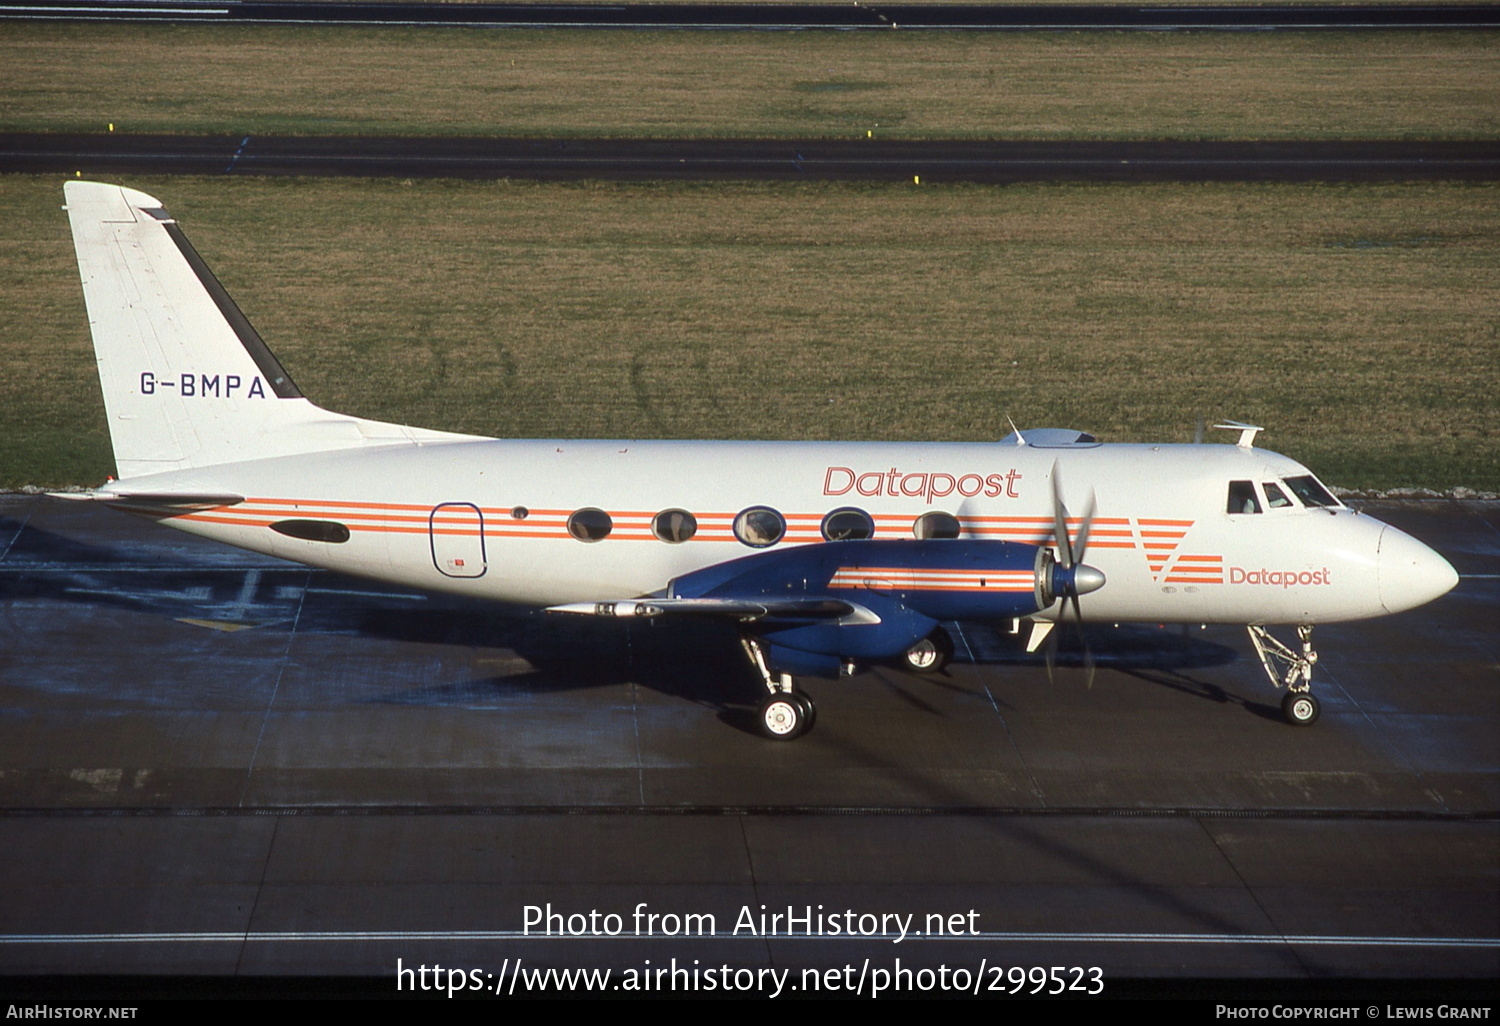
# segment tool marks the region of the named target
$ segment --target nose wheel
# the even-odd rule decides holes
[[[1311,643],[1312,625],[1298,625],[1297,630],[1301,651],[1294,650],[1271,635],[1265,627],[1251,625],[1246,628],[1268,679],[1273,686],[1288,690],[1281,703],[1284,718],[1293,726],[1311,726],[1320,716],[1320,704],[1311,691],[1312,670],[1319,658]]]
[[[1320,703],[1310,692],[1289,692],[1283,699],[1281,704],[1284,715],[1289,723],[1295,726],[1311,726],[1320,716]]]

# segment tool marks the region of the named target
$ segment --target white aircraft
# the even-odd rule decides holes
[[[849,674],[862,662],[896,659],[915,670],[939,670],[952,653],[945,620],[1009,620],[1030,625],[1029,652],[1062,620],[1246,624],[1271,684],[1287,690],[1282,709],[1292,724],[1314,723],[1312,625],[1392,614],[1434,600],[1458,582],[1450,563],[1414,538],[1345,506],[1297,461],[1252,446],[1258,428],[1241,424],[1237,445],[1105,445],[1077,431],[1018,432],[994,444],[499,440],[373,422],[320,409],[302,394],[157,200],[127,187],[74,181],[65,190],[119,477],[82,496],[223,542],[310,565],[413,586],[602,617],[710,616],[733,619],[768,692],[760,717],[768,737],[792,739],[811,726],[815,710],[792,675]],[[1273,638],[1267,625],[1294,625],[1301,640],[1296,649]],[[1084,516],[1070,515],[1064,495],[1088,499]]]

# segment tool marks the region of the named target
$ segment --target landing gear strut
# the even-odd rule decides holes
[[[1296,726],[1311,726],[1320,716],[1320,704],[1311,691],[1311,679],[1313,667],[1318,661],[1318,655],[1311,644],[1312,625],[1298,625],[1297,632],[1301,645],[1300,653],[1282,643],[1261,626],[1249,625],[1247,629],[1265,672],[1273,686],[1286,688],[1287,692],[1281,704],[1283,713],[1288,722]]]
[[[742,643],[747,655],[760,673],[770,696],[760,706],[759,720],[762,733],[772,740],[791,741],[811,730],[816,720],[816,707],[806,696],[796,691],[790,673],[773,674],[766,661],[763,647],[759,639],[742,637]]]

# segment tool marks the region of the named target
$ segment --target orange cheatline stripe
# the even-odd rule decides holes
[[[1052,518],[1038,517],[1006,517],[974,515],[970,514],[957,518],[964,522],[1007,524],[1022,527],[1050,527],[1053,523]]]
[[[885,567],[860,567],[841,567],[837,572],[841,574],[872,573],[918,576],[961,576],[966,577],[1031,576],[1032,571],[1028,569],[941,568]]]
[[[971,576],[1024,575],[1032,573],[1030,569],[963,566],[959,567],[943,566],[934,567],[908,566],[851,565],[842,567],[837,571],[841,573],[870,572],[915,575],[952,575]]]
[[[1221,555],[1201,555],[1183,554],[1178,557],[1180,562],[1222,562],[1223,558]]]
[[[967,576],[953,575],[914,576],[898,574],[885,574],[869,572],[837,573],[832,580],[864,582],[872,579],[897,581],[913,585],[923,585],[956,584],[986,586],[991,582],[997,584],[1024,584],[1030,588],[1035,581],[1031,575],[1014,576],[1010,575]]]
[[[430,517],[423,515],[368,514],[341,512],[337,514],[339,520],[353,524],[363,521],[384,522],[399,522],[424,524],[429,522]],[[316,509],[306,509],[277,514],[292,518],[308,518],[317,519],[320,515]],[[261,517],[267,514],[256,514]],[[440,520],[439,522],[453,522]]]
[[[247,500],[244,505],[217,508],[183,516],[196,521],[252,527],[267,527],[278,518],[316,518],[321,515],[336,515],[356,532],[425,534],[435,526],[441,535],[477,535],[482,517],[489,516],[483,533],[497,537],[564,538],[571,536],[565,529],[566,518],[577,510],[531,509],[525,521],[509,517],[509,508],[479,507],[480,517],[457,507],[433,514],[441,506],[461,507],[469,504],[458,502],[435,504],[384,503],[337,500],[277,499],[261,497]],[[1044,517],[967,517],[959,525],[969,536],[998,535],[1004,540],[1038,545],[1049,539],[1052,532],[1036,530],[1051,523]],[[609,514],[617,521],[612,537],[634,540],[656,540],[648,526],[657,514],[644,511],[620,511]],[[695,513],[701,528],[693,541],[738,541],[730,529],[736,513]],[[796,513],[785,515],[789,525],[782,542],[805,543],[824,540],[814,522],[820,523],[826,514]],[[907,514],[881,514],[876,516],[878,537],[904,535],[918,518]],[[1129,538],[1129,532],[1104,529],[1094,534],[1093,543],[1102,548],[1134,548],[1132,541],[1109,541],[1109,537]],[[1094,521],[1127,524],[1124,518]],[[1081,523],[1081,518],[1071,518],[1069,523]]]
[[[1034,589],[1031,583],[1003,583],[987,586],[968,584],[915,583],[886,579],[874,579],[874,587],[869,586],[868,579],[857,581],[842,581],[835,579],[828,584],[829,589],[854,590],[865,588],[872,590],[887,588],[893,590],[903,590],[992,593],[997,592],[1020,592],[1031,593]]]
[[[1192,526],[1196,521],[1192,520],[1165,519],[1155,518],[1138,518],[1138,522],[1143,525],[1148,524],[1158,526],[1177,526],[1188,527]]]
[[[998,576],[985,578],[935,577],[912,577],[895,574],[857,573],[859,574],[836,574],[830,581],[830,586],[851,587],[866,586],[873,582],[878,585],[888,585],[892,587],[920,588],[936,588],[957,587],[983,589],[988,588],[1006,589],[1019,587],[1029,590],[1035,585],[1032,578],[1011,578]]]

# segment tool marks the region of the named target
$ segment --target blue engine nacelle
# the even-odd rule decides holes
[[[771,645],[780,670],[804,673],[831,673],[846,658],[879,659],[895,657],[932,632],[939,621],[957,619],[1006,619],[1029,615],[1049,606],[1070,582],[1073,571],[1058,566],[1047,549],[1005,541],[944,539],[940,540],[860,540],[829,542],[764,552],[705,568],[674,580],[667,591],[670,598],[713,598],[766,603],[776,610],[752,622],[747,629]],[[849,606],[848,615],[829,615],[827,608]]]

